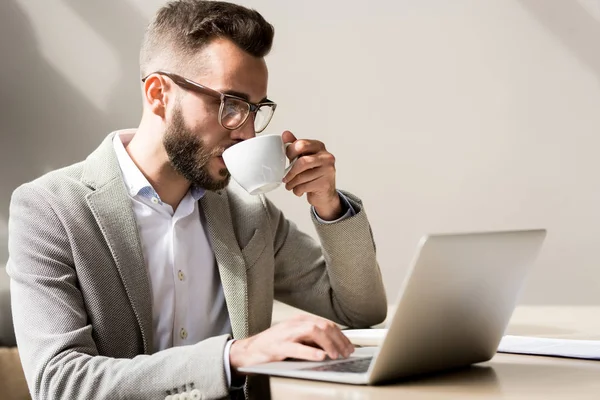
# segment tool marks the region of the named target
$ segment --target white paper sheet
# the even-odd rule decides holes
[[[508,353],[574,358],[596,360],[600,360],[600,340],[581,340],[550,338],[543,338],[507,335],[502,339],[497,352]],[[349,339],[353,344],[361,346],[375,346],[379,345],[385,336],[387,329],[351,329],[342,331]]]
[[[362,346],[375,346],[379,345],[385,336],[387,329],[350,329],[341,331],[345,334],[352,344]]]
[[[575,358],[595,360],[600,360],[600,341],[594,340],[579,340],[551,338],[543,338],[507,335],[503,337],[498,349],[498,352],[561,357]]]

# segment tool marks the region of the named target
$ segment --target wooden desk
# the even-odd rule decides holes
[[[600,362],[558,358],[497,354],[491,361],[458,371],[443,373],[424,378],[383,386],[372,387],[336,384],[281,378],[271,378],[272,399],[304,400],[329,399],[364,400],[371,399],[425,399],[429,400],[446,399],[521,399],[525,400],[582,399],[600,399]],[[536,307],[522,306],[514,312],[507,334],[580,339],[600,339],[600,307]],[[275,304],[273,322],[281,321],[302,312],[281,304]]]

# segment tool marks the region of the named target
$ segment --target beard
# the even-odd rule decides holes
[[[223,149],[218,148],[212,149],[207,149],[201,139],[196,136],[190,129],[186,127],[183,118],[180,107],[174,110],[172,122],[167,126],[165,135],[163,139],[163,143],[172,167],[195,187],[202,188],[206,190],[215,191],[223,189],[229,184],[230,179],[230,175],[226,168],[219,170],[219,177],[212,177],[209,169],[209,165],[210,160],[222,154]]]

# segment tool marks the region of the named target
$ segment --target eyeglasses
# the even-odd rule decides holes
[[[233,130],[240,128],[247,120],[250,114],[254,114],[254,125],[255,133],[260,133],[265,129],[271,120],[276,108],[276,103],[268,100],[255,104],[251,103],[240,97],[228,94],[222,93],[192,81],[179,75],[164,71],[156,71],[143,78],[141,82],[145,82],[148,77],[153,74],[158,74],[166,76],[183,89],[220,99],[219,120],[221,126],[226,129]]]

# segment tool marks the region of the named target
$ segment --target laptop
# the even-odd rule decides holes
[[[545,229],[532,230],[429,235],[422,238],[408,274],[400,290],[393,315],[389,315],[383,337],[377,346],[358,347],[350,358],[317,362],[289,360],[239,368],[242,373],[257,374],[362,385],[370,385],[463,367],[490,360],[495,354],[517,303],[527,275],[539,252],[546,235]]]

